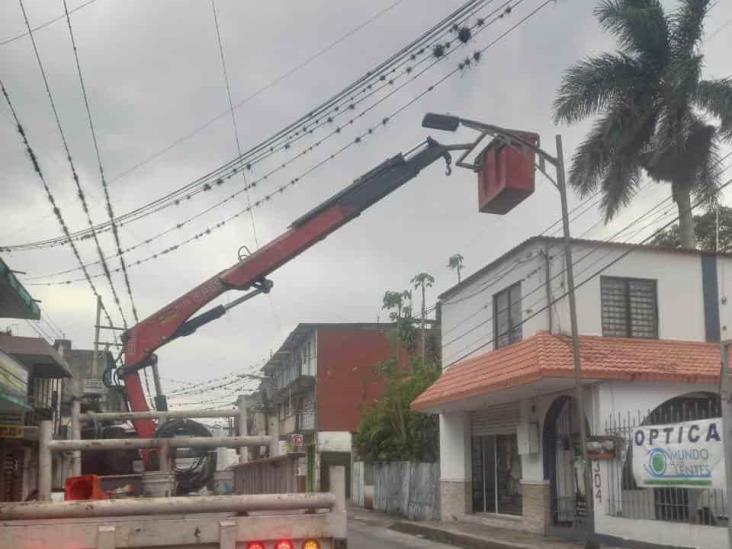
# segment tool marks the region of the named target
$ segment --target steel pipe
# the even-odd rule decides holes
[[[82,420],[95,420],[99,421],[120,420],[157,419],[180,418],[209,418],[232,417],[238,417],[239,413],[238,409],[231,409],[222,410],[192,410],[156,411],[134,412],[117,412],[87,413],[79,415]]]
[[[249,436],[245,437],[184,437],[162,438],[150,438],[142,439],[138,438],[120,439],[58,440],[50,441],[48,445],[50,450],[57,452],[78,450],[87,451],[95,451],[121,449],[152,449],[159,448],[165,444],[170,448],[214,448],[218,447],[237,448],[248,446],[259,446],[269,444],[272,439],[268,436]]]
[[[191,496],[109,500],[69,501],[53,503],[30,502],[14,503],[0,502],[0,520],[24,520],[124,516],[168,514],[209,513],[222,513],[260,511],[303,510],[333,509],[336,503],[335,495],[327,493],[313,494],[277,494],[214,496]]]

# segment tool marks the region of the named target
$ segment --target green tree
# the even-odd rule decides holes
[[[456,271],[457,275],[458,283],[462,282],[461,281],[461,274],[464,264],[464,259],[461,254],[457,253],[449,257],[447,267],[452,270]]]
[[[715,209],[694,217],[695,236],[700,249],[707,251],[717,251],[717,210]],[[719,207],[719,251],[729,251],[732,247],[732,208],[726,207]],[[675,224],[657,235],[651,243],[658,245],[680,247],[681,243],[680,233],[678,224]]]
[[[679,212],[679,232],[681,245],[691,248],[695,247],[691,196],[713,205],[717,199],[720,171],[718,149],[720,141],[732,139],[732,79],[702,80],[703,56],[700,51],[704,20],[709,9],[710,0],[681,0],[678,9],[666,14],[660,0],[602,0],[594,11],[603,28],[618,38],[619,51],[586,58],[569,68],[565,74],[554,106],[556,121],[574,123],[595,114],[600,116],[573,156],[569,179],[571,185],[583,196],[592,193],[599,187],[602,191],[605,216],[607,221],[632,199],[644,170],[653,180],[670,183],[672,195]]]
[[[411,281],[413,285],[414,289],[419,289],[421,292],[421,304],[420,327],[421,338],[420,349],[422,360],[424,363],[425,351],[425,344],[426,340],[425,335],[426,305],[426,288],[432,287],[435,281],[433,276],[425,272],[421,272],[414,276]]]
[[[422,364],[420,360],[411,360],[411,368],[400,367],[398,360],[395,356],[379,366],[377,372],[385,387],[383,395],[364,410],[361,423],[354,439],[354,443],[359,457],[367,461],[420,461],[433,462],[437,460],[439,455],[439,428],[436,416],[415,412],[410,409],[411,402],[437,379],[440,373],[439,366],[432,362]]]

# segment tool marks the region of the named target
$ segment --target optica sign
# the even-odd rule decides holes
[[[721,418],[710,419],[669,424],[639,427],[633,430],[632,447],[632,469],[637,484],[642,487],[724,488],[725,482],[724,453],[722,440],[723,432]]]

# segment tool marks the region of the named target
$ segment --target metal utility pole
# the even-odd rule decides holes
[[[92,375],[97,376],[99,363],[99,353],[100,325],[102,305],[101,295],[100,297],[98,294],[96,302],[96,317],[93,347],[92,368]]]
[[[727,512],[727,517],[732,518],[732,379],[730,375],[729,356],[729,348],[732,344],[732,340],[726,340],[721,342],[720,400],[721,406],[722,423],[723,433],[722,438],[725,460],[726,484],[725,488]],[[732,547],[732,519],[728,521],[728,534],[730,547]]]

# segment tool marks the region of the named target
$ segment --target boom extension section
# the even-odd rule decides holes
[[[223,315],[227,309],[260,293],[268,293],[273,283],[265,278],[269,274],[359,215],[369,207],[418,175],[420,171],[440,158],[445,158],[449,172],[451,147],[444,146],[428,137],[424,143],[405,154],[399,154],[385,161],[324,202],[295,221],[285,233],[240,261],[232,267],[219,273],[128,330],[124,335],[124,365],[121,376],[126,386],[130,409],[135,412],[149,410],[137,370],[151,364],[154,351],[175,338],[191,334],[199,327]],[[228,305],[220,305],[194,318],[189,318],[198,310],[228,290],[251,291]],[[155,425],[152,420],[135,420],[135,426],[138,436],[148,438],[154,437]]]

